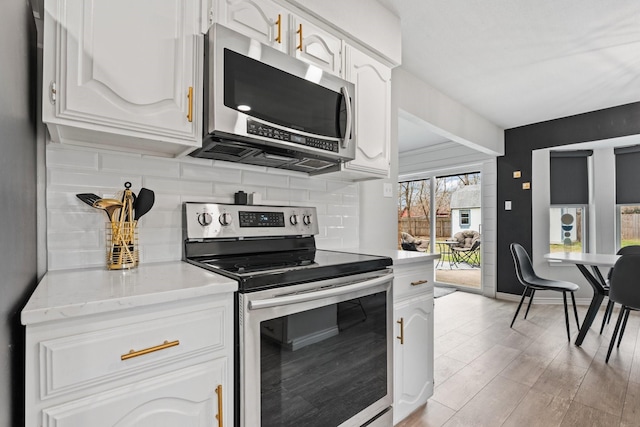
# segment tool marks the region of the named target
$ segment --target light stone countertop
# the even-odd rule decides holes
[[[21,313],[21,324],[26,325],[78,316],[82,316],[191,298],[220,293],[233,292],[237,290],[237,282],[228,278],[182,261],[144,264],[130,270],[114,270],[110,271],[105,268],[78,269],[47,272],[39,284]]]
[[[413,251],[395,250],[391,249],[387,250],[368,250],[355,248],[357,249],[335,249],[338,251],[359,253],[371,255],[387,256],[393,260],[393,265],[402,265],[427,261],[436,260],[440,258],[440,253],[433,254],[422,252]]]

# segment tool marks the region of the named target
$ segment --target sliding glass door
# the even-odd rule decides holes
[[[460,287],[481,290],[481,252],[482,232],[480,171],[448,176],[435,176],[425,179],[399,182],[398,223],[398,237],[399,249],[426,251],[440,254],[440,258],[436,263],[435,279],[438,283]]]

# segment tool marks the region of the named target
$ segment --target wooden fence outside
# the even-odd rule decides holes
[[[400,232],[406,232],[414,236],[430,236],[430,221],[424,218],[401,218],[398,223],[398,238],[400,239]],[[437,239],[451,238],[451,218],[436,218],[436,233]]]
[[[621,214],[621,238],[625,240],[634,240],[640,238],[640,213],[632,213],[628,214]]]

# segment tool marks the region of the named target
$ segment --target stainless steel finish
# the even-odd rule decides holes
[[[256,310],[305,302],[316,299],[343,295],[357,290],[370,288],[388,281],[388,275],[386,272],[384,275],[363,281],[357,280],[350,280],[350,281],[333,285],[321,284],[316,283],[314,288],[301,291],[296,291],[286,288],[286,293],[272,298],[263,299],[255,301],[250,301],[248,305],[249,310]]]
[[[206,142],[202,150],[195,150],[191,155],[230,161],[242,162],[302,171],[310,173],[317,173],[343,162],[355,159],[355,141],[352,136],[355,120],[354,101],[348,94],[355,94],[355,85],[336,76],[323,72],[317,84],[338,93],[344,94],[350,102],[346,102],[347,120],[345,138],[335,138],[314,134],[268,122],[224,105],[224,50],[228,49],[276,68],[303,79],[310,75],[309,70],[316,67],[234,31],[219,24],[214,24],[207,34],[208,45],[206,71],[208,101],[205,106],[205,132],[216,137],[212,139],[218,147],[225,147],[219,158],[208,154]],[[279,140],[247,133],[246,121],[250,119],[283,131],[295,133],[304,136],[336,141],[340,151],[334,152],[283,140]],[[283,102],[275,98],[273,102]]]
[[[342,147],[347,148],[351,140],[353,140],[351,133],[352,133],[352,126],[353,118],[351,102],[346,102],[347,125],[345,131],[344,137],[342,140]],[[343,86],[341,90],[345,99],[350,100],[350,95],[347,87]]]
[[[386,291],[387,323],[387,395],[342,424],[341,427],[359,427],[391,406],[393,398],[392,385],[393,359],[393,302],[392,287],[393,275],[390,269],[376,272],[320,281],[283,288],[272,289],[251,293],[239,294],[239,302],[240,362],[239,367],[242,380],[240,399],[242,403],[240,425],[244,427],[259,426],[261,417],[260,376],[260,322],[305,311],[332,304]],[[293,291],[305,296],[303,301],[283,305],[271,306],[268,301],[284,298]],[[320,287],[340,289],[340,294],[329,295],[323,291],[314,291]],[[382,424],[371,425],[392,426],[383,419]]]
[[[186,202],[185,207],[185,222],[186,238],[190,240],[196,240],[212,238],[241,238],[256,237],[318,235],[318,225],[313,219],[317,216],[315,207],[291,207],[255,205],[240,205],[205,203],[198,203]],[[241,212],[281,212],[284,219],[284,227],[240,227],[239,214]],[[308,219],[308,223],[305,221],[293,223],[288,219],[294,216]],[[213,218],[213,221],[203,221],[203,218]]]

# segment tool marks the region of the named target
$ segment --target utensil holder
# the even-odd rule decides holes
[[[114,221],[106,224],[107,260],[107,268],[110,270],[117,270],[134,268],[138,265],[139,259],[138,236],[137,221],[124,221],[122,222]]]

